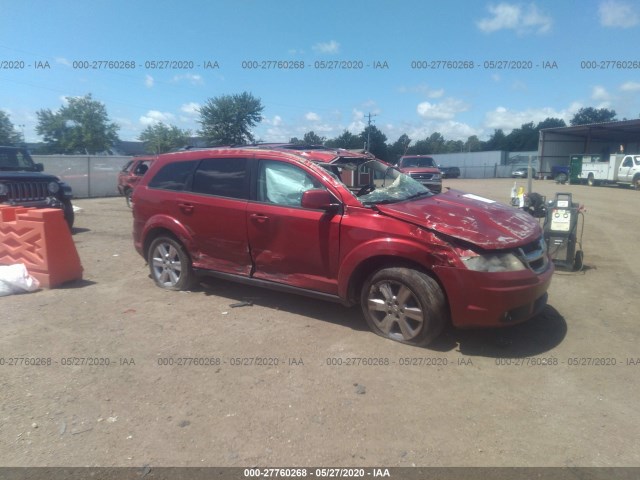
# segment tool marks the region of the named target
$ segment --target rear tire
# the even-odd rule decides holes
[[[440,334],[447,318],[447,308],[444,293],[436,281],[424,273],[408,268],[396,268],[381,269],[370,276],[365,283],[361,292],[361,307],[365,318],[370,328],[374,333],[389,339],[416,346],[426,346]]]
[[[555,179],[557,183],[561,184],[565,184],[568,179],[567,175],[565,173],[561,173],[557,175]]]
[[[149,248],[147,259],[152,277],[157,286],[169,290],[179,291],[191,289],[196,283],[197,279],[193,271],[190,258],[182,244],[174,238],[170,236],[163,235],[154,239]]]
[[[596,184],[596,180],[595,182],[594,176],[591,172],[588,176],[587,183],[590,186],[595,186]]]

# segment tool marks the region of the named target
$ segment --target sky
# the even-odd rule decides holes
[[[135,140],[146,127],[159,121],[198,133],[199,108],[212,98],[246,91],[261,99],[264,106],[262,122],[253,130],[257,140],[279,142],[311,132],[334,139],[346,129],[358,135],[370,119],[393,142],[405,133],[415,141],[439,131],[447,140],[465,140],[473,134],[485,141],[498,128],[508,132],[527,122],[537,123],[548,117],[561,118],[568,122],[581,107],[611,108],[622,118],[640,118],[640,2],[633,0],[538,0],[533,2],[468,0],[225,0],[139,1],[0,0],[0,106],[29,143],[43,140],[36,134],[37,110],[58,110],[72,97],[90,94],[105,105],[110,119],[120,126],[119,135],[122,140]]]

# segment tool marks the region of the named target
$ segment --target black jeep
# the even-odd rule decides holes
[[[71,188],[57,177],[53,175],[42,173],[45,167],[40,163],[35,164],[26,149],[17,147],[0,146],[0,204],[19,206],[43,208],[59,208],[63,210],[65,219],[71,229],[74,222],[74,213],[71,201],[72,195]]]

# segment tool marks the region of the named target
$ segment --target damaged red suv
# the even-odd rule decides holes
[[[134,247],[148,262],[153,280],[159,287],[171,290],[190,289],[202,275],[350,304],[359,304],[372,331],[390,339],[414,345],[426,345],[438,335],[447,321],[458,327],[510,325],[530,319],[544,307],[553,270],[538,222],[524,212],[475,195],[452,190],[436,195],[416,180],[372,156],[342,150],[252,147],[191,150],[160,155],[134,191]]]

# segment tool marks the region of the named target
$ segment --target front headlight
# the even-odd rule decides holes
[[[54,194],[58,193],[58,192],[60,189],[60,187],[58,183],[53,181],[48,183],[48,189],[49,193]]]
[[[433,180],[437,180],[441,179],[441,174],[434,174],[432,177]]]
[[[462,256],[461,259],[465,266],[470,270],[486,272],[499,272],[518,271],[527,269],[523,262],[515,255],[511,253],[496,253],[492,254],[481,254],[469,256]]]

